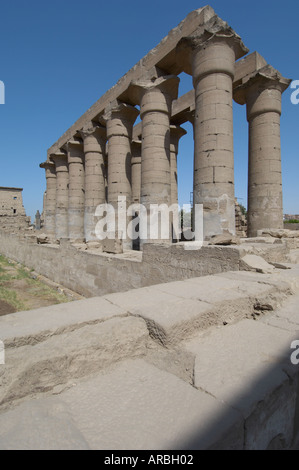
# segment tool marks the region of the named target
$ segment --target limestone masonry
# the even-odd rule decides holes
[[[234,179],[233,128],[232,100],[246,106],[249,129],[248,230],[249,237],[255,237],[258,230],[268,228],[283,229],[280,132],[281,96],[290,83],[256,51],[247,56],[248,50],[237,33],[218,17],[209,5],[191,13],[106,93],[48,150],[47,160],[40,165],[46,172],[47,188],[44,212],[46,232],[51,239],[67,238],[73,241],[95,241],[96,207],[107,202],[115,208],[117,221],[117,196],[125,196],[127,207],[133,202],[144,204],[148,215],[152,204],[177,204],[177,163],[179,140],[187,132],[179,126],[188,121],[193,124],[194,144],[194,157],[193,194],[193,203],[203,205],[203,234],[205,239],[226,232],[233,234],[240,230],[240,221],[236,219]],[[192,75],[194,89],[179,98],[180,73]],[[153,242],[149,233],[148,220],[140,216],[140,245]],[[132,240],[122,233],[124,249],[133,249]],[[168,242],[177,241],[177,237],[172,235],[170,225]],[[115,228],[114,239],[122,238]],[[139,114],[142,122],[134,125]],[[171,225],[177,226],[175,214]]]
[[[23,188],[0,187],[0,224],[1,228],[11,229],[12,228],[24,228],[28,226],[29,220],[26,216],[25,210],[23,205],[22,194]]]
[[[39,309],[0,316],[0,449],[104,449],[108,451],[136,449],[177,450],[214,449],[299,449],[299,231],[295,224],[283,224],[280,134],[281,96],[290,83],[257,52],[249,53],[241,38],[207,6],[191,13],[90,108],[48,151],[47,160],[40,165],[45,171],[46,183],[43,215],[37,212],[34,226],[20,231],[8,220],[25,217],[21,189],[0,187],[0,253],[31,268],[34,276],[39,274],[85,297],[81,300]],[[249,133],[248,215],[236,201],[234,187],[233,100],[246,107]],[[187,132],[181,126],[188,121],[193,125],[194,149],[194,173],[189,192],[193,192],[194,209],[182,238],[178,228],[178,169],[179,141]],[[150,217],[153,205],[174,208],[166,224],[166,236],[154,237]],[[116,225],[106,239],[100,239],[97,227],[102,216],[99,206],[115,213]],[[180,76],[183,72],[193,77],[193,89],[180,96]],[[186,241],[194,225],[203,238]],[[126,210],[133,205],[124,226],[121,208]],[[138,237],[133,239],[134,223]]]

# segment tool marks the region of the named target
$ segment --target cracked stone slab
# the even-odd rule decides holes
[[[271,440],[276,437],[275,432],[281,428],[290,442],[293,429],[298,371],[290,362],[290,346],[294,337],[294,333],[266,325],[258,321],[248,320],[243,320],[234,325],[211,330],[201,334],[197,337],[184,343],[187,351],[195,354],[194,385],[241,412],[245,419],[246,437],[245,448],[256,449],[266,449]],[[290,379],[290,374],[296,378]]]
[[[299,294],[292,296],[278,309],[270,315],[263,317],[259,320],[263,323],[290,331],[297,335],[297,339],[299,340]]]
[[[142,360],[126,360],[108,372],[96,375],[89,379],[82,380],[56,397],[43,398],[26,402],[12,410],[0,414],[0,448],[16,449],[21,448],[31,449],[38,448],[47,449],[82,448],[110,450],[139,449],[154,449],[158,450],[177,449],[206,449],[210,448],[239,449],[243,448],[243,421],[239,413],[207,394],[197,390],[173,375],[158,369]]]
[[[5,344],[6,348],[11,346],[15,347],[20,345],[31,344],[45,339],[50,336],[73,330],[89,323],[98,323],[106,321],[114,317],[127,316],[126,310],[120,306],[113,305],[108,301],[103,298],[96,297],[88,299],[46,307],[24,312],[20,312],[0,317],[0,338]]]
[[[157,285],[123,293],[106,295],[105,298],[115,305],[124,307],[130,314],[140,316],[145,319],[151,336],[165,346],[172,345],[193,335],[199,329],[204,329],[214,325],[233,322],[251,316],[254,311],[254,306],[259,300],[261,304],[272,304],[274,309],[279,301],[276,287],[268,283],[262,283],[239,279],[231,279],[219,276],[208,276]],[[285,286],[286,292],[289,286]]]
[[[151,286],[153,287],[144,288],[124,293],[114,294],[110,294],[104,297],[115,305],[125,307],[127,311],[134,315],[144,318],[146,322],[151,335],[153,337],[164,345],[173,343],[179,341],[187,335],[199,324],[204,322],[203,315],[207,315],[211,310],[211,305],[205,302],[201,302],[191,299],[187,299],[159,290],[158,286]]]
[[[269,291],[269,287],[255,282],[254,284],[250,283],[246,280],[238,279],[239,272],[234,274],[236,274],[234,279],[227,279],[224,275],[220,274],[216,276],[209,276],[189,279],[184,281],[180,281],[167,284],[161,284],[157,286],[157,289],[163,292],[187,299],[199,300],[213,304],[220,302],[242,299],[246,296],[263,294]]]
[[[84,326],[71,332],[53,336],[44,341],[37,344],[8,349],[6,353],[6,364],[0,368],[0,406],[5,407],[17,400],[23,399],[31,395],[37,394],[51,390],[58,386],[67,386],[69,381],[98,371],[107,367],[111,364],[129,357],[145,355],[150,338],[145,322],[141,318],[129,317],[125,318],[114,318],[99,324]]]
[[[240,263],[240,269],[242,270],[246,270],[259,272],[265,274],[267,274],[273,272],[275,268],[261,257],[254,254],[248,254],[241,258]]]
[[[249,283],[251,282],[261,284],[266,284],[274,287],[281,291],[288,291],[288,289],[294,290],[296,291],[299,284],[299,270],[296,266],[286,265],[292,269],[288,270],[282,270],[276,271],[271,274],[264,274],[248,271],[230,272],[215,274],[215,276],[233,280],[241,280],[245,281]]]

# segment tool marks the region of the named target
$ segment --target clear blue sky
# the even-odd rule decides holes
[[[209,3],[191,0],[152,0],[147,2],[140,0],[84,0],[2,0],[0,7],[1,24],[0,35],[0,78],[6,85],[6,105],[0,105],[0,143],[1,173],[0,186],[24,187],[23,197],[27,214],[33,216],[37,209],[42,210],[42,202],[45,185],[44,170],[39,169],[39,163],[45,160],[47,149],[103,94],[112,86],[190,12]],[[287,0],[283,2],[276,0],[211,0],[210,4],[219,16],[230,24],[242,38],[250,52],[257,51],[286,77],[299,80],[298,39],[299,0]],[[281,124],[284,203],[284,213],[299,213],[299,169],[298,140],[299,106],[292,105],[290,99],[292,90],[288,89],[283,96],[283,112]],[[245,206],[247,197],[247,166],[248,142],[245,108],[234,104],[235,166],[236,195]],[[192,180],[193,144],[191,126],[186,124],[188,135],[181,140],[179,159],[179,198],[181,204],[189,202]],[[186,92],[191,85],[190,77],[182,81],[180,94]]]

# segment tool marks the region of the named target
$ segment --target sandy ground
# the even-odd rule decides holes
[[[48,286],[42,280],[32,273],[26,268],[18,263],[11,261],[0,255],[0,316],[24,310],[30,310],[70,301],[70,299],[56,289]]]

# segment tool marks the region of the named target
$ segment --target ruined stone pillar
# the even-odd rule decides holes
[[[171,125],[170,128],[170,170],[171,192],[171,204],[178,204],[178,184],[177,163],[177,158],[178,154],[179,142],[180,138],[187,134],[187,131],[179,126]]]
[[[257,231],[266,228],[279,229],[283,228],[282,182],[281,167],[281,147],[280,132],[281,98],[282,94],[290,84],[290,80],[285,79],[274,69],[270,66],[266,66],[252,76],[244,83],[235,90],[234,97],[239,104],[247,104],[247,119],[249,123],[249,156],[248,179],[248,237],[257,237]]]
[[[57,240],[68,237],[68,186],[69,180],[67,155],[61,152],[60,153],[52,154],[50,159],[54,162],[56,170],[56,205],[55,228],[55,235]]]
[[[123,243],[123,247],[127,249],[132,249],[132,242],[131,237],[128,237],[127,230],[127,225],[124,220],[119,222],[118,211],[118,196],[126,197],[126,203],[123,209],[126,210],[131,204],[132,199],[131,176],[131,142],[133,129],[133,125],[139,113],[135,107],[122,103],[113,103],[110,109],[107,109],[104,118],[107,124],[108,152],[108,203],[114,207],[115,211],[115,228],[116,236],[122,237]],[[126,220],[129,224],[129,219]]]
[[[82,143],[78,141],[69,141],[67,144],[67,150],[69,170],[69,192],[68,215],[68,237],[71,242],[84,242],[84,204],[85,198],[84,191],[85,193],[84,178],[84,156]]]
[[[145,206],[147,213],[146,219],[142,216],[140,220],[141,236],[141,244],[145,243],[156,243],[170,241],[172,240],[171,223],[169,227],[167,239],[161,239],[160,228],[160,222],[158,229],[157,238],[151,238],[150,225],[150,206],[154,204],[157,205],[165,204],[168,208],[171,204],[170,154],[170,120],[172,101],[177,98],[179,82],[179,78],[175,76],[158,77],[155,81],[142,81],[132,82],[132,90],[137,93],[140,104],[140,113],[142,120],[142,150],[141,173],[141,203]]]
[[[180,138],[187,134],[186,130],[179,126],[171,125],[170,128],[170,171],[171,193],[171,205],[176,205],[178,209],[178,181],[177,162],[179,143]],[[173,241],[175,242],[179,240],[180,219],[178,210],[177,210],[172,214],[173,226]]]
[[[46,193],[44,215],[44,219],[45,231],[50,239],[55,239],[55,228],[56,206],[56,171],[55,164],[48,161],[41,164],[40,165],[41,168],[45,169],[46,177]]]
[[[194,134],[195,145],[194,160],[194,177],[193,200],[194,204],[203,204],[204,216],[203,226],[204,238],[223,233],[227,229],[231,234],[235,234],[234,174],[233,133],[232,88],[234,73],[235,61],[247,52],[238,35],[225,23],[219,19],[218,24],[208,27],[198,35],[183,39],[180,46],[189,49],[195,95],[195,111]]]
[[[85,197],[84,220],[84,234],[86,242],[96,240],[95,229],[96,224],[95,213],[97,206],[106,202],[105,193],[105,164],[104,160],[106,141],[106,129],[102,126],[91,127],[85,128],[81,133],[84,143],[85,165]]]
[[[131,144],[132,155],[131,164],[132,191],[132,204],[137,205],[137,207],[140,203],[141,195],[141,147],[142,143],[141,140],[133,140]],[[132,226],[133,236],[133,249],[139,251],[140,247],[140,221],[139,212],[135,211],[133,215],[133,222]]]
[[[138,140],[133,140],[131,146],[132,153],[131,166],[132,191],[132,204],[140,204],[141,188],[141,147],[142,143]]]

